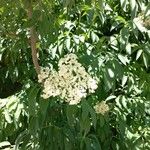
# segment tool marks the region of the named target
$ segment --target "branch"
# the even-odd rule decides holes
[[[37,54],[37,50],[36,46],[37,38],[36,31],[34,26],[31,26],[29,30],[30,32],[30,38],[31,44],[32,58],[35,69],[38,75],[40,72],[40,67],[38,61]],[[29,20],[33,19],[32,18],[32,15],[33,11],[32,4],[30,4],[27,10]]]

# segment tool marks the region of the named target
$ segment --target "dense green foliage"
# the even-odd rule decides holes
[[[0,0],[0,99],[0,149],[7,147],[23,150],[83,150],[149,150],[150,148],[150,41],[150,5],[149,0],[66,0]],[[39,65],[45,67],[53,65],[56,70],[59,59],[65,55],[71,53],[75,53],[78,57],[80,62],[92,76],[96,76],[100,80],[97,91],[84,99],[77,105],[68,105],[68,103],[60,102],[59,97],[51,97],[45,101],[41,96],[42,86],[38,82],[37,75],[32,61],[30,37],[28,29],[32,26],[35,27],[38,36],[36,46],[39,52]],[[106,101],[110,109],[108,113],[104,114],[97,114],[94,109],[95,104],[102,101]],[[31,19],[28,18],[27,11],[30,4],[33,8],[33,14]]]

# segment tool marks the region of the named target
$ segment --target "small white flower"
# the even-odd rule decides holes
[[[80,88],[76,90],[77,97],[78,96],[81,98],[86,97],[87,93],[86,95],[86,90],[82,87],[80,87]]]
[[[70,99],[69,102],[70,105],[75,105],[79,103],[80,101],[77,99]]]
[[[89,78],[88,83],[88,88],[92,91],[96,90],[98,86],[97,85],[96,79],[95,81],[93,78]]]

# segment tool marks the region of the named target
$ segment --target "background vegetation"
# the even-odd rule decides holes
[[[50,0],[1,0],[0,3],[0,99],[0,146],[1,149],[39,150],[101,150],[150,150],[150,42],[150,5],[149,0]],[[53,65],[57,70],[57,64],[60,58],[69,53],[74,53],[79,57],[79,61],[86,69],[90,74],[98,77],[100,81],[96,92],[83,100],[77,105],[69,105],[65,102],[61,103],[58,97],[45,100],[40,96],[42,92],[42,86],[38,83],[37,76],[42,65],[44,67]],[[104,100],[109,106],[109,112],[105,114],[96,114],[94,107],[96,103]],[[35,56],[37,51],[38,57]]]

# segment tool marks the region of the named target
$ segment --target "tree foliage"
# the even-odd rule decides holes
[[[46,150],[77,150],[81,149],[94,150],[117,150],[121,149],[128,150],[146,150],[150,149],[150,80],[150,17],[150,7],[149,0],[59,0],[55,1],[49,0],[1,0],[0,5],[0,99],[0,148],[4,149],[7,147],[24,150],[31,150],[35,149]],[[76,54],[80,62],[91,76],[96,76],[99,80],[98,88],[95,93],[89,95],[76,105],[69,105],[68,103],[60,101],[60,97],[51,97],[45,100],[41,97],[43,87],[38,82],[37,75],[42,67],[52,67],[58,71],[58,61],[66,55],[72,53]],[[95,105],[104,101],[109,107],[108,113],[95,113]]]

